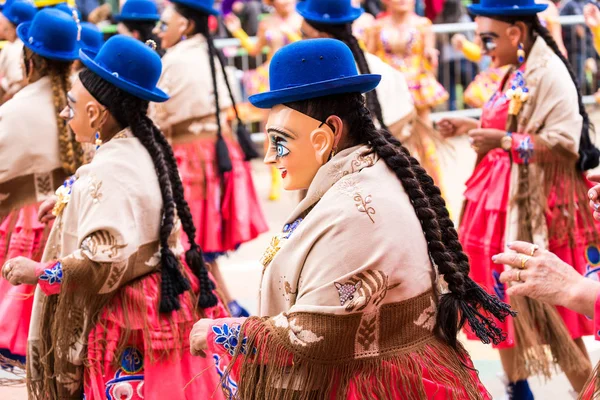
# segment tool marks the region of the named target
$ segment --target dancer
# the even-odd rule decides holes
[[[593,37],[593,41],[596,52],[600,54],[600,10],[597,5],[593,4],[589,4],[584,7],[584,12],[585,22],[588,27],[592,33]],[[600,103],[600,88],[595,94],[596,103]]]
[[[148,40],[153,40],[159,42],[156,35],[153,31],[160,18],[156,4],[154,0],[128,0],[123,6],[120,14],[114,17],[118,23],[117,28],[117,32],[132,37],[145,43]],[[158,49],[159,55],[164,55],[164,50]]]
[[[269,90],[268,81],[269,62],[274,53],[283,46],[301,39],[300,30],[302,19],[295,10],[296,0],[271,0],[265,2],[274,7],[274,12],[260,22],[256,43],[252,44],[247,35],[242,29],[239,19],[232,12],[224,17],[225,24],[234,37],[240,40],[242,46],[250,56],[258,56],[266,46],[270,47],[266,62],[247,74],[244,80],[246,92],[250,95],[264,92]],[[271,167],[271,188],[268,199],[275,201],[279,199],[281,194],[281,179],[279,171]]]
[[[552,251],[582,274],[586,271],[586,253],[596,248],[598,241],[597,227],[589,215],[581,210],[587,199],[587,183],[581,172],[597,167],[599,153],[590,140],[590,124],[573,71],[549,33],[541,24],[537,16],[547,5],[519,1],[499,3],[487,0],[469,9],[476,15],[479,37],[494,66],[513,65],[496,93],[485,106],[480,124],[474,120],[459,118],[446,119],[439,123],[440,131],[447,136],[468,133],[479,162],[472,176],[467,182],[466,199],[460,230],[461,240],[472,263],[471,277],[490,292],[507,299],[504,285],[497,279],[503,269],[491,262],[491,256],[502,251],[506,243],[516,240],[525,240]],[[509,381],[507,390],[511,399],[529,399],[534,398],[525,379],[532,374],[540,373],[550,376],[551,370],[545,345],[550,345],[554,358],[566,373],[575,391],[580,391],[590,371],[590,367],[582,336],[591,334],[591,323],[584,317],[563,308],[554,309],[527,298],[515,296],[509,299],[520,316],[502,325],[509,333],[509,339],[499,347],[503,367]]]
[[[236,104],[222,56],[215,48],[208,26],[209,15],[218,15],[217,11],[212,8],[213,0],[173,0],[174,6],[167,8],[162,15],[159,35],[163,48],[167,50],[163,60],[164,69],[158,85],[172,97],[169,101],[155,107],[152,118],[171,139],[185,189],[185,194],[198,230],[196,240],[206,252],[205,257],[233,315],[247,314],[228,291],[219,269],[217,261],[218,257],[255,238],[267,228],[252,181],[250,166],[246,160],[256,155],[246,132],[240,129],[244,127],[238,117],[237,143],[232,137],[230,128],[224,120],[224,111]]]
[[[81,58],[86,67],[68,95],[68,105],[61,114],[69,123],[79,141],[95,143],[98,149],[91,163],[81,168],[58,189],[51,213],[57,218],[41,263],[22,257],[10,259],[3,266],[3,276],[14,285],[38,284],[29,340],[28,357],[28,390],[30,399],[102,398],[157,399],[189,399],[200,393],[213,393],[218,386],[218,376],[212,367],[212,360],[200,363],[188,354],[188,336],[195,318],[201,315],[226,315],[225,309],[213,291],[214,286],[203,263],[201,250],[195,241],[195,229],[183,192],[173,152],[163,135],[147,116],[148,102],[165,102],[169,96],[155,87],[161,72],[161,61],[154,50],[131,38],[119,34],[109,40],[97,55],[81,49]],[[179,240],[180,227],[187,233],[189,251],[184,253]],[[50,207],[43,207],[41,213],[49,219]]]
[[[350,49],[338,40],[314,39],[288,45],[274,55],[270,70],[270,92],[253,96],[249,100],[257,107],[271,108],[267,128],[271,145],[264,161],[283,171],[285,190],[308,188],[308,195],[290,215],[281,233],[274,237],[261,262],[265,265],[260,292],[260,318],[212,320],[201,319],[191,333],[191,350],[196,353],[209,349],[231,362],[229,372],[239,376],[237,398],[250,399],[366,398],[395,399],[490,399],[473,369],[468,355],[456,340],[458,326],[468,320],[484,341],[500,342],[503,333],[473,312],[479,307],[503,318],[511,312],[507,305],[488,295],[467,276],[469,267],[437,187],[419,165],[389,132],[376,129],[361,93],[375,89],[381,78],[377,75],[359,75]],[[448,287],[440,293],[438,274],[443,274]],[[339,256],[331,258],[332,248]]]
[[[20,255],[39,262],[51,227],[38,222],[37,217],[40,204],[54,193],[68,175],[73,174],[82,162],[82,147],[75,141],[59,114],[66,103],[66,91],[69,86],[69,75],[71,63],[77,56],[77,26],[72,18],[57,10],[39,11],[32,22],[21,24],[16,33],[25,46],[21,56],[24,67],[24,77],[29,83],[10,100],[0,107],[0,158],[2,162],[0,173],[0,263]],[[0,347],[5,355],[15,354],[22,360],[26,353],[27,336],[35,286],[27,285],[12,287],[6,280],[0,280]]]
[[[14,0],[3,8],[0,19],[0,29],[4,38],[7,42],[0,53],[0,100],[2,104],[14,96],[25,84],[21,65],[23,48],[23,44],[17,35],[16,28],[20,23],[32,20],[38,10],[30,3],[24,0]]]

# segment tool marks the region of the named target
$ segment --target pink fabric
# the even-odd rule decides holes
[[[39,203],[25,206],[12,212],[0,220],[0,267],[8,260],[18,256],[26,257],[36,261],[40,261],[46,242],[48,233],[51,225],[47,227],[37,221]],[[0,348],[11,350],[12,354],[22,355],[26,354],[27,339],[35,286],[29,285],[12,286],[8,281],[0,278]]]
[[[206,253],[226,252],[234,250],[241,244],[249,241],[268,230],[253,183],[249,163],[244,160],[243,152],[237,143],[226,139],[233,168],[221,178],[218,171],[216,159],[215,140],[210,138],[201,138],[193,142],[172,145],[183,182],[185,197],[189,205],[197,231],[196,241]],[[183,242],[187,247],[187,241],[184,237]]]
[[[596,299],[594,307],[594,331],[595,338],[596,340],[600,340],[600,293],[599,293]]]
[[[470,277],[490,293],[496,295],[502,300],[511,302],[505,292],[507,286],[499,281],[499,276],[505,266],[494,264],[491,260],[492,256],[504,250],[505,227],[509,193],[511,160],[508,153],[501,149],[494,149],[488,153],[478,165],[466,184],[465,198],[466,203],[459,231],[460,239],[471,263]],[[594,274],[598,280],[596,265],[600,264],[600,258],[594,256],[599,254],[597,244],[585,242],[586,233],[583,229],[581,213],[588,210],[578,210],[575,236],[576,242],[574,247],[569,247],[565,237],[554,237],[549,239],[549,250],[573,267],[582,275],[590,276]],[[504,129],[508,112],[508,99],[497,91],[484,108],[481,121],[482,128]],[[592,322],[585,317],[562,307],[557,307],[572,337],[577,338],[592,334],[593,330]],[[559,206],[566,200],[556,194],[572,195],[572,190],[562,190],[559,183],[548,197],[548,210],[546,216],[548,226],[552,223],[553,216],[562,211]],[[507,340],[500,344],[497,348],[509,348],[514,346],[514,329],[510,316],[505,322],[495,321],[507,334]],[[529,136],[513,134],[513,148]],[[513,160],[523,162],[517,151],[512,150]],[[468,328],[466,331],[468,339],[479,340]]]
[[[511,155],[514,163],[521,164],[525,163],[525,159],[523,157],[524,153],[519,150],[523,145],[528,146],[532,146],[529,148],[533,149],[533,140],[530,135],[526,134],[520,134],[514,133],[512,136],[513,140],[512,141]],[[531,156],[534,154],[532,153],[529,155]],[[529,159],[528,162],[532,162]],[[533,150],[530,151],[533,152]]]
[[[61,287],[60,283],[51,283],[47,281],[43,280],[38,280],[38,284],[44,293],[48,296],[54,295],[60,293]],[[59,263],[56,261],[52,261],[44,264],[40,263],[36,268],[36,274],[39,278],[44,273],[46,269],[49,269],[56,266]]]
[[[154,273],[141,279],[142,290],[135,290],[130,286],[123,287],[129,305],[141,301],[146,304],[146,314],[138,315],[130,310],[126,320],[122,302],[117,296],[104,308],[99,320],[103,324],[97,324],[88,335],[88,360],[91,368],[86,368],[84,389],[87,399],[110,398],[107,393],[114,397],[115,390],[129,390],[126,383],[131,385],[136,394],[140,384],[143,397],[132,397],[132,399],[143,398],[150,400],[168,399],[173,400],[182,400],[204,398],[221,399],[222,395],[219,386],[219,377],[211,353],[206,358],[192,357],[189,352],[189,335],[192,327],[197,319],[187,304],[182,301],[182,307],[179,313],[175,312],[168,317],[159,313],[158,302],[160,295],[160,274]],[[132,373],[130,369],[114,368],[113,360],[131,359],[131,354],[116,354],[117,345],[124,332],[125,326],[134,331],[129,342],[143,360],[143,372]],[[227,316],[226,308],[220,303],[215,307],[205,310],[205,318],[221,318]],[[185,267],[194,292],[198,293],[198,281],[186,265]],[[144,341],[143,331],[146,320],[150,335],[149,341]],[[185,346],[181,349],[180,342],[175,335],[174,328],[179,336],[185,338]],[[151,352],[155,356],[153,361],[149,356]],[[160,357],[167,353],[169,358]]]

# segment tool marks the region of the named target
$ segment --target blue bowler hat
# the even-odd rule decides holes
[[[80,49],[80,59],[87,68],[115,86],[141,99],[154,102],[163,102],[168,100],[169,96],[164,92],[156,87],[162,71],[161,59],[154,49],[136,39],[122,35],[114,35],[101,48],[97,55],[86,49]]]
[[[32,21],[20,24],[17,28],[17,34],[26,47],[45,58],[63,61],[72,61],[78,58],[78,28],[77,24],[72,17],[61,11],[51,8],[46,8],[37,12]]]
[[[81,20],[81,13],[75,8],[70,7],[67,3],[60,3],[53,7],[54,8],[63,12],[71,16],[73,15],[73,12],[76,12],[78,18]]]
[[[87,22],[81,22],[81,35],[79,43],[81,49],[85,49],[97,53],[100,49],[104,43],[104,38],[103,34],[97,26],[91,23]]]
[[[221,13],[214,8],[214,0],[171,0],[172,3],[179,4],[183,5],[188,7],[208,14],[217,16]]]
[[[480,16],[531,16],[546,10],[548,6],[547,4],[539,4],[534,1],[536,0],[481,0],[480,4],[475,4],[468,7],[469,12],[475,15]]]
[[[311,39],[293,43],[282,48],[276,52],[270,63],[269,73],[270,91],[250,96],[249,101],[258,108],[270,108],[276,105],[290,102],[306,100],[329,95],[347,93],[363,93],[373,90],[381,80],[381,75],[369,74],[360,75],[357,70],[355,61],[351,51],[347,45],[340,41],[333,39]]]
[[[153,0],[127,0],[123,6],[120,14],[115,16],[115,21],[158,21],[160,18],[156,4]]]
[[[14,25],[17,26],[21,23],[31,21],[34,17],[37,12],[37,8],[31,3],[27,1],[21,0],[9,1],[11,2],[3,8],[2,13],[6,19]]]
[[[347,24],[359,18],[363,14],[363,9],[359,7],[357,8],[352,6],[351,0],[306,0],[296,5],[297,12],[306,20],[324,24]]]

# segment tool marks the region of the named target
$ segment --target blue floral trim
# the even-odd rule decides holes
[[[522,160],[524,164],[528,164],[530,159],[533,157],[534,149],[533,143],[530,137],[527,136],[521,140],[516,150]]]
[[[234,355],[237,347],[239,343],[239,338],[241,326],[239,324],[235,324],[230,326],[226,323],[220,326],[216,325],[212,326],[213,332],[217,335],[214,340],[216,344],[221,346],[232,356]],[[241,342],[241,346],[240,353],[245,355],[247,351],[247,339],[248,338],[244,337]]]
[[[39,280],[47,281],[49,285],[61,284],[63,279],[63,270],[62,265],[60,261],[59,261],[50,268],[45,269],[41,276],[40,274]]]
[[[299,218],[289,224],[284,225],[283,229],[283,233],[282,237],[287,240],[297,228],[301,222],[302,222],[303,218]]]
[[[215,365],[217,373],[221,379],[221,385],[228,400],[234,399],[236,395],[238,390],[238,386],[236,382],[231,378],[231,375],[228,375],[224,381],[223,379],[224,373],[227,367],[225,366],[221,366],[221,360],[222,360],[220,356],[214,353],[213,358],[215,361]]]

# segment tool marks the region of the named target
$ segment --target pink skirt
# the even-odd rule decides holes
[[[240,245],[253,239],[268,230],[254,186],[249,162],[244,161],[244,155],[237,142],[226,139],[233,169],[221,177],[218,171],[214,138],[200,138],[187,143],[174,144],[173,148],[184,187],[184,192],[197,230],[196,241],[205,253],[223,253],[237,249]],[[187,249],[187,238],[181,239]]]
[[[20,256],[26,257],[37,261],[41,259],[51,226],[39,223],[37,219],[39,203],[28,205],[14,211],[0,219],[0,269],[7,260]],[[26,353],[29,325],[32,309],[35,286],[31,285],[25,285],[13,286],[7,281],[0,277],[0,349],[6,349],[15,355],[24,356]]]
[[[220,383],[220,378],[211,353],[205,358],[190,356],[188,335],[197,319],[188,302],[181,301],[181,309],[168,316],[159,313],[158,302],[160,295],[160,273],[154,273],[143,278],[137,283],[135,289],[132,285],[121,288],[125,293],[114,298],[102,311],[99,321],[89,334],[87,360],[84,376],[84,390],[86,399],[139,399],[152,400],[167,399],[172,400],[223,399]],[[216,318],[229,317],[225,308],[220,301],[217,306],[204,311],[204,318]],[[131,309],[125,314],[123,304],[146,304],[145,313],[141,314]],[[125,326],[132,333],[125,348],[119,351],[117,347],[120,339],[125,334]],[[198,293],[198,282],[186,265],[186,270],[194,292]]]
[[[469,258],[471,267],[470,277],[492,294],[497,295],[501,300],[511,303],[505,292],[507,286],[499,281],[499,276],[504,270],[504,266],[493,263],[490,257],[503,251],[505,245],[504,241],[510,179],[510,159],[504,150],[499,149],[489,152],[476,168],[471,178],[467,181],[465,194],[466,204],[459,231],[461,242]],[[581,215],[578,215],[575,236],[575,245],[571,248],[564,238],[549,238],[549,250],[580,273],[586,276],[600,261],[597,243],[588,243],[582,227]],[[572,337],[577,338],[593,334],[593,322],[584,316],[561,307],[557,308]],[[497,348],[509,348],[514,346],[514,332],[512,318],[508,317],[505,322],[495,321],[507,334],[507,340],[500,344]],[[549,196],[546,219],[549,226],[552,221],[552,216],[559,212],[555,196]],[[474,334],[467,329],[467,338],[474,340],[478,340]],[[578,212],[587,212],[586,208]]]

